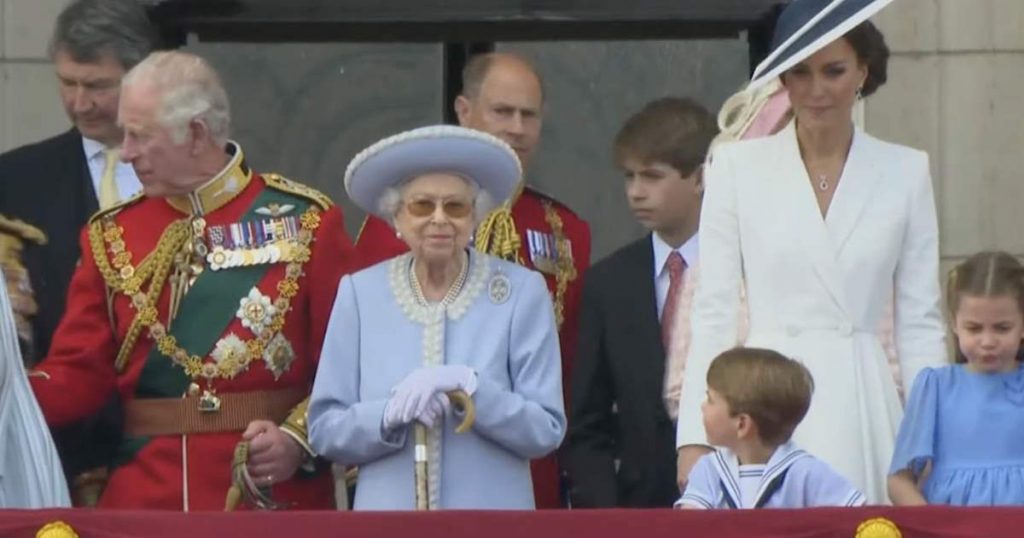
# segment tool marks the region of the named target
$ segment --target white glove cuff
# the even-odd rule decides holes
[[[464,391],[471,397],[474,395],[478,387],[478,377],[475,371],[467,366],[464,366],[465,370],[462,386]]]

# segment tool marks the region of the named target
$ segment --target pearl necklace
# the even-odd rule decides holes
[[[467,253],[463,252],[463,262],[458,275],[446,294],[440,302],[441,305],[446,306],[451,304],[456,299],[464,284],[467,276],[469,262]],[[410,285],[418,303],[422,306],[426,306],[430,304],[427,300],[423,292],[414,267],[409,270]],[[414,266],[415,259],[411,262]]]

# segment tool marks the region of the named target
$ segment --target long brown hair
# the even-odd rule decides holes
[[[950,271],[947,286],[947,306],[949,310],[951,323],[956,323],[956,316],[961,300],[964,296],[977,297],[1013,297],[1024,317],[1024,266],[1014,256],[1002,251],[985,251],[973,255]],[[965,363],[966,359],[960,350],[958,339],[954,332],[953,337],[955,360],[959,363]],[[1024,359],[1020,350],[1017,355],[1018,361]]]

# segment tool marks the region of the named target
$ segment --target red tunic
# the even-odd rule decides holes
[[[537,269],[534,262],[539,255],[536,241],[531,248],[531,232],[539,232],[549,237],[554,233],[544,205],[549,204],[560,218],[564,235],[571,243],[572,261],[576,271],[576,278],[568,282],[563,299],[564,317],[559,333],[562,362],[563,393],[567,405],[573,360],[577,346],[578,324],[583,275],[589,264],[591,242],[589,225],[564,205],[527,186],[511,208],[516,230],[521,240],[520,257],[525,267]],[[367,217],[357,238],[356,247],[361,261],[368,266],[408,251],[407,245],[398,238],[390,225],[377,217]],[[562,506],[560,498],[557,457],[553,454],[531,463],[537,508],[558,508]],[[557,287],[557,280],[554,274],[542,271],[554,301]]]
[[[132,400],[153,341],[144,330],[131,353],[124,371],[117,373],[114,359],[136,312],[126,295],[116,292],[108,315],[107,286],[97,264],[86,230],[81,237],[82,259],[71,281],[66,310],[47,357],[36,369],[46,375],[32,378],[33,388],[48,422],[57,427],[96,413],[116,389],[123,403]],[[99,506],[103,508],[223,510],[230,481],[233,453],[241,432],[199,434],[156,436],[129,460],[113,469]],[[298,280],[299,290],[292,300],[282,332],[294,349],[294,361],[278,380],[262,361],[254,361],[233,379],[215,379],[212,386],[218,394],[299,387],[310,389],[334,297],[341,276],[356,266],[355,253],[345,233],[340,208],[331,207],[321,213],[321,222],[310,245],[311,256]],[[123,239],[136,267],[154,249],[167,225],[186,216],[163,199],[145,198],[122,207],[113,218],[123,229]],[[329,472],[320,472],[314,477],[297,477],[273,486],[274,499],[298,508],[333,508],[333,481]],[[250,183],[226,204],[204,215],[208,227],[239,222],[267,185],[262,177],[254,175]],[[279,297],[276,286],[284,277],[286,263],[271,264],[256,287],[272,299]],[[223,336],[233,332],[245,340],[254,337],[237,316],[225,321]],[[157,305],[160,321],[167,322],[170,286],[165,284]],[[211,350],[188,350],[208,357]],[[241,297],[224,298],[237,302]]]

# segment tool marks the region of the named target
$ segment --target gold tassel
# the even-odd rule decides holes
[[[28,242],[44,245],[47,241],[45,234],[37,228],[18,220],[9,219],[0,214],[0,266],[6,279],[7,288],[13,307],[13,315],[18,336],[24,346],[22,350],[27,366],[34,363],[33,333],[31,321],[38,311],[38,307],[32,287],[28,270],[23,263],[22,253]]]
[[[521,239],[516,230],[515,223],[511,213],[511,203],[507,203],[490,213],[478,227],[476,234],[475,246],[477,250],[515,263],[522,264],[522,260],[520,255]]]
[[[12,235],[24,241],[30,241],[42,245],[47,244],[47,237],[41,230],[20,220],[10,218],[0,215],[0,234],[7,234]]]

